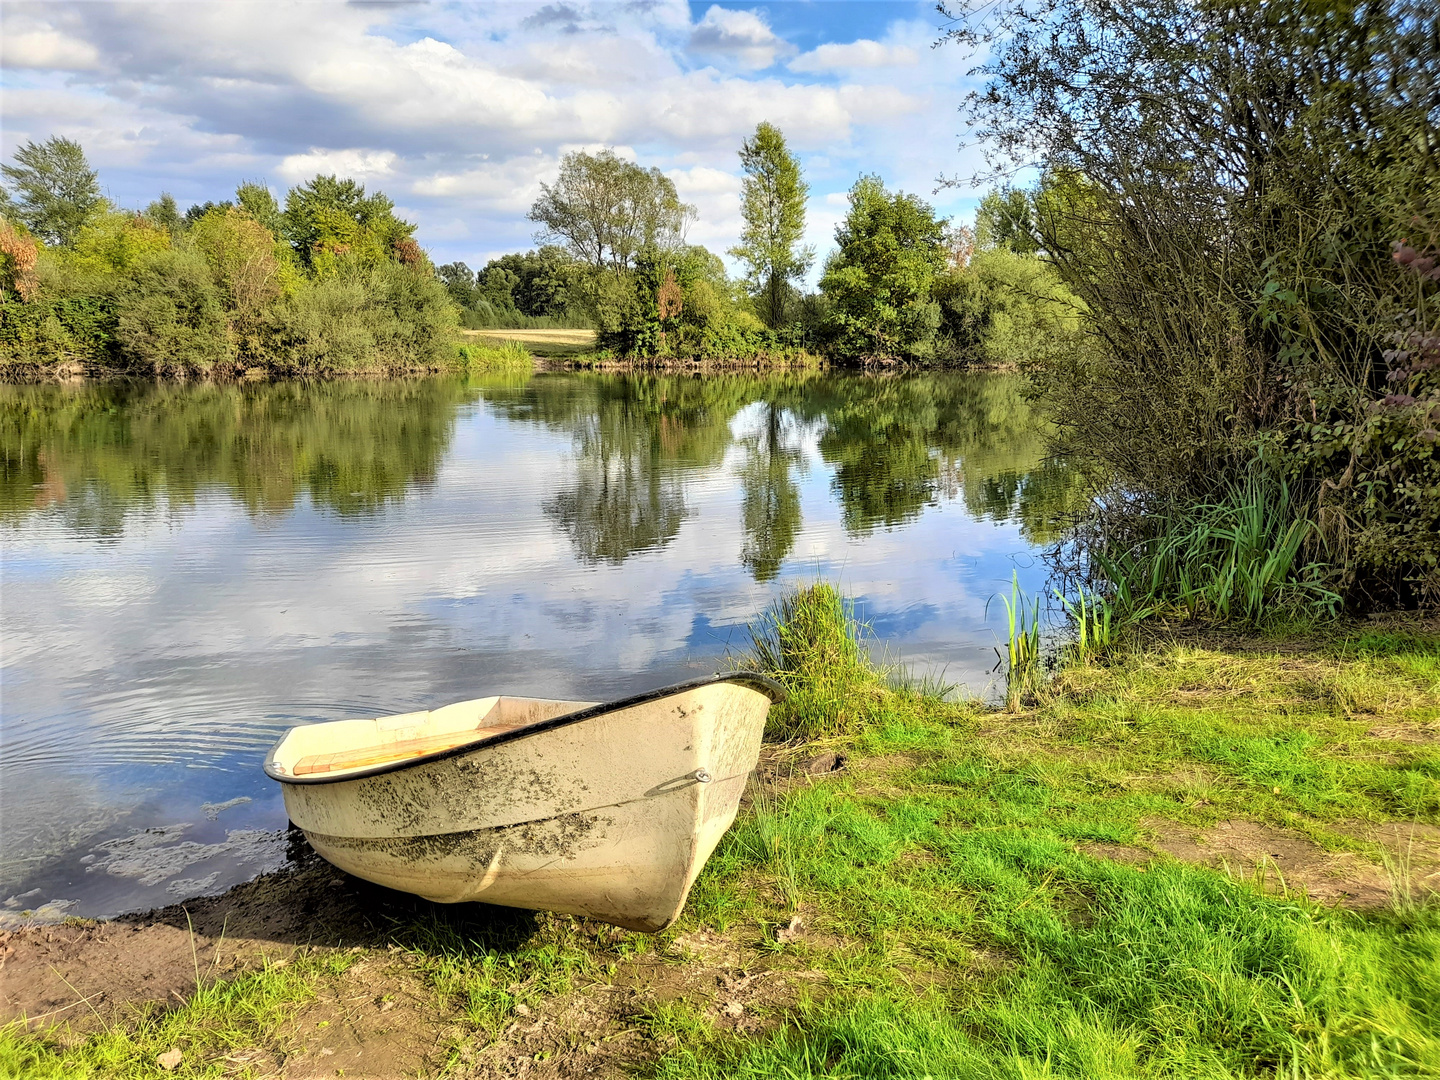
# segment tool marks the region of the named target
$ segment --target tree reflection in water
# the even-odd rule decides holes
[[[800,481],[814,452],[828,468],[845,530],[854,537],[907,524],[930,506],[959,498],[973,517],[1016,522],[1032,544],[1054,540],[1058,521],[1083,490],[1076,472],[1045,458],[1043,428],[1014,376],[943,373],[881,377],[790,373],[707,377],[550,374],[486,384],[456,378],[256,384],[106,384],[0,387],[0,520],[17,521],[44,509],[63,514],[67,527],[87,536],[119,536],[132,509],[185,509],[205,489],[226,491],[256,517],[287,514],[301,497],[343,516],[367,516],[431,483],[448,451],[459,408],[484,397],[492,411],[513,423],[537,425],[569,436],[574,453],[549,493],[539,492],[545,512],[585,562],[621,563],[636,553],[668,546],[692,512],[686,494],[694,479],[734,470],[743,535],[739,560],[760,583],[777,577],[803,529]]]
[[[538,376],[522,389],[486,396],[511,419],[532,421],[570,433],[576,454],[575,473],[545,507],[584,560],[619,563],[637,552],[662,547],[674,539],[687,516],[686,487],[695,476],[715,469],[734,447],[744,538],[739,558],[758,582],[774,580],[804,525],[797,477],[806,469],[798,433],[818,429],[820,460],[833,467],[832,484],[847,532],[854,536],[909,523],[927,507],[959,497],[974,517],[1018,522],[1027,540],[1043,543],[1056,537],[1056,523],[1081,494],[1078,475],[1045,457],[1044,430],[1015,376],[935,372],[887,378],[790,374],[771,376]],[[759,411],[759,425],[736,432],[736,416],[753,404]]]
[[[0,387],[0,519],[18,520],[39,509],[57,508],[75,533],[94,536],[118,536],[129,513],[162,504],[171,511],[190,507],[203,489],[223,489],[256,517],[288,514],[303,492],[315,504],[345,515],[367,515],[431,482],[450,443],[458,405],[479,399],[480,389],[460,379],[428,379],[228,384],[128,383]]]

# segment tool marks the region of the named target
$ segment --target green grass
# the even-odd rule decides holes
[[[505,340],[500,342],[470,343],[458,345],[459,364],[473,372],[510,371],[528,371],[534,367],[534,359],[530,349],[521,341]]]
[[[491,1037],[515,1016],[516,1005],[532,1006],[539,998],[566,992],[578,977],[598,971],[595,928],[585,931],[574,919],[489,908],[476,909],[467,905],[399,927],[397,935],[440,1000],[475,1030]]]
[[[355,950],[302,953],[283,963],[271,964],[230,981],[206,981],[201,973],[199,989],[180,1007],[167,1011],[157,1008],[138,1010],[131,1016],[113,1017],[98,1034],[77,1038],[58,1030],[29,1035],[16,1023],[0,1029],[0,1080],[122,1080],[159,1077],[203,1077],[227,1075],[224,1056],[234,1050],[276,1045],[280,1029],[301,1005],[313,999],[316,982],[342,973],[358,956]],[[157,1056],[177,1048],[183,1052],[182,1064],[169,1073],[157,1064]]]
[[[873,674],[867,723],[851,738],[857,769],[758,806],[729,832],[693,894],[691,918],[714,927],[775,924],[797,909],[838,948],[784,947],[829,976],[830,994],[795,1008],[789,1023],[768,1037],[692,1039],[665,1055],[656,1072],[663,1077],[1399,1077],[1440,1075],[1440,907],[1431,899],[1364,913],[1321,907],[1300,892],[1158,857],[1131,866],[1086,853],[1090,843],[1148,846],[1158,821],[1194,831],[1233,818],[1293,829],[1328,849],[1380,854],[1355,838],[1355,822],[1440,821],[1440,746],[1374,739],[1375,723],[1430,725],[1440,722],[1440,641],[1426,635],[1357,632],[1309,649],[1261,651],[1218,643],[1160,645],[1065,669],[1033,709],[1011,716],[889,689]]]

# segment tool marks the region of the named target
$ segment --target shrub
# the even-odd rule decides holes
[[[1391,259],[1392,240],[1423,260],[1440,250],[1435,198],[1437,67],[1433,62],[1440,8],[1412,0],[1356,5],[1155,2],[1138,19],[1127,6],[1063,0],[1038,8],[1017,0],[991,5],[977,21],[956,20],[954,34],[972,43],[989,32],[988,83],[971,98],[977,133],[1010,163],[1042,164],[1033,228],[1067,286],[1085,302],[1088,348],[1053,353],[1033,374],[1058,425],[1060,448],[1137,497],[1129,505],[1214,506],[1264,452],[1289,475],[1292,500],[1317,527],[1350,603],[1409,603],[1440,597],[1440,469],[1430,408],[1416,409],[1432,375],[1394,359],[1396,333],[1433,337],[1440,282]]]
[[[159,374],[203,371],[230,358],[230,341],[220,296],[204,257],[194,250],[162,249],[142,261],[127,274],[115,300],[115,337],[120,359],[127,366],[147,369]]]
[[[1075,348],[1083,306],[1043,259],[998,248],[976,254],[967,266],[936,278],[934,294],[941,311],[937,354],[945,360],[1029,364],[1045,359],[1056,348]]]
[[[453,362],[457,316],[444,287],[428,270],[387,263],[367,267],[352,261],[332,275],[308,282],[273,308],[266,326],[267,359],[275,369],[306,373],[382,368],[437,367]]]
[[[261,340],[266,312],[285,293],[294,291],[298,284],[298,271],[290,261],[277,258],[275,236],[244,212],[231,207],[209,212],[193,225],[189,232],[190,241],[206,257],[226,311],[231,340],[243,363],[263,357],[265,349]]]

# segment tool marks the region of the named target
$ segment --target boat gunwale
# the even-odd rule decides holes
[[[758,672],[739,671],[700,678],[659,688],[626,698],[600,704],[495,735],[417,757],[400,759],[337,775],[319,774],[296,776],[277,772],[274,767],[274,756],[295,728],[288,729],[270,749],[263,762],[263,769],[267,776],[283,784],[301,785],[342,783],[400,771],[536,735],[616,711],[649,703],[672,695],[722,683],[736,683],[766,694],[773,705],[783,703],[789,695],[779,682]]]

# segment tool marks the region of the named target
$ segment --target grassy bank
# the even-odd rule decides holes
[[[1440,628],[1433,622],[1354,625],[1288,641],[1233,635],[1161,637],[1064,670],[1019,711],[1002,713],[899,687],[865,660],[841,599],[824,587],[794,597],[757,625],[757,657],[792,689],[791,701],[772,712],[768,744],[745,807],[699,881],[679,926],[651,938],[564,917],[425,905],[309,865],[275,884],[253,883],[237,911],[304,910],[308,948],[249,940],[236,915],[206,908],[194,965],[203,989],[168,1014],[111,1004],[84,1016],[86,950],[60,970],[77,990],[59,1030],[0,1033],[0,1076],[162,1076],[158,1054],[180,1049],[179,1075],[381,1075],[365,1062],[402,1062],[410,1074],[663,1077],[1426,1076],[1440,1071],[1440,724]],[[6,975],[22,970],[37,930],[12,936]],[[211,977],[208,956],[267,955]],[[308,873],[319,883],[303,903],[265,890],[295,889]],[[189,916],[167,917],[179,951]]]

